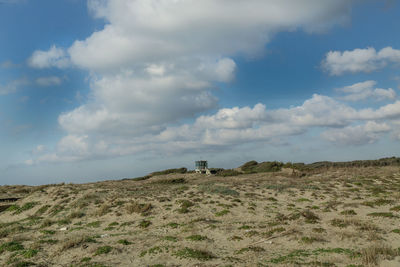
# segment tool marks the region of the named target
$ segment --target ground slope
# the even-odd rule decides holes
[[[400,266],[400,167],[376,167],[330,168],[301,175],[285,169],[281,172],[248,174],[231,177],[208,176],[188,173],[156,176],[143,180],[110,181],[79,185],[73,184],[50,185],[35,187],[0,187],[0,198],[21,197],[17,202],[0,204],[10,206],[0,213],[0,266],[23,266],[33,265],[42,266],[369,266]]]

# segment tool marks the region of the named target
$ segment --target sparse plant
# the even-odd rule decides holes
[[[135,213],[139,213],[143,215],[143,216],[148,215],[153,208],[153,207],[150,203],[146,203],[130,202],[126,207],[127,212],[130,214]]]
[[[147,228],[152,224],[151,221],[146,220],[142,220],[139,224],[139,227],[143,228]]]
[[[209,239],[205,236],[199,235],[193,235],[186,237],[187,240],[194,241],[203,241]]]
[[[110,246],[100,246],[102,247],[98,247],[96,250],[95,255],[108,254],[110,251],[111,253],[112,247]]]

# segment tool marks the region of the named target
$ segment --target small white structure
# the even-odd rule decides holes
[[[199,160],[201,161],[196,161],[195,164],[195,172],[198,173],[202,173],[211,174],[209,169],[208,168],[208,162],[203,160]]]

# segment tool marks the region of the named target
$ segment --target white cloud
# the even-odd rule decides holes
[[[348,113],[356,111],[330,98],[316,95],[299,107],[269,111],[261,104],[255,106],[220,110],[213,116],[201,116],[192,124],[181,125],[182,121],[195,119],[197,115],[217,108],[218,101],[212,94],[217,82],[227,83],[234,80],[237,67],[233,56],[257,57],[263,54],[267,43],[277,32],[301,30],[311,33],[324,31],[333,25],[348,23],[352,1],[346,0],[325,1],[315,0],[204,0],[200,1],[172,0],[89,0],[88,5],[90,11],[95,17],[105,19],[106,26],[83,40],[77,40],[65,50],[53,46],[47,51],[36,51],[29,60],[30,66],[39,68],[75,66],[89,71],[91,91],[86,102],[75,109],[61,114],[58,120],[61,127],[66,131],[69,138],[75,137],[75,143],[81,143],[80,149],[75,149],[78,158],[135,153],[142,150],[201,149],[206,143],[237,144],[253,140],[268,141],[274,138],[302,133],[309,127],[329,127],[349,124]],[[72,159],[72,151],[66,152],[60,144],[47,158],[53,160]]]
[[[61,122],[71,134],[61,140],[55,152],[43,155],[37,160],[70,161],[88,158],[95,158],[112,157],[136,153],[179,153],[217,149],[231,148],[245,144],[258,142],[267,143],[285,142],[292,137],[306,134],[313,130],[324,131],[321,135],[322,139],[341,145],[361,145],[374,143],[387,133],[397,136],[400,123],[400,101],[382,106],[376,109],[355,109],[328,96],[314,95],[300,106],[268,110],[264,104],[258,104],[253,107],[242,107],[224,108],[211,115],[204,115],[197,118],[194,122],[176,126],[166,126],[159,128],[154,128],[154,123],[139,125],[137,129],[128,126],[130,118],[126,119],[126,125],[121,124],[122,118],[114,118],[109,114],[101,112],[94,117],[92,111],[86,116],[73,118],[75,123],[81,120],[82,125],[68,125],[67,121]],[[114,129],[115,125],[126,127]],[[85,114],[79,111],[79,115]]]
[[[379,124],[373,121],[369,121],[363,125],[353,126],[349,126],[344,128],[338,129],[331,129],[322,133],[322,137],[327,140],[334,143],[342,145],[363,145],[376,142],[379,138],[381,134],[388,132],[392,129],[388,124],[384,123]]]
[[[371,72],[382,68],[386,66],[390,63],[400,63],[400,50],[394,49],[392,47],[388,47],[384,48],[379,51],[376,51],[375,48],[369,47],[365,49],[355,49],[351,51],[347,51],[342,52],[338,51],[331,51],[327,53],[325,58],[322,63],[322,67],[332,75],[342,75],[346,73]]]
[[[69,50],[72,61],[81,67],[97,71],[112,70],[133,65],[144,62],[156,62],[170,60],[177,57],[192,55],[208,56],[233,55],[237,53],[244,53],[250,55],[255,55],[263,52],[265,44],[271,37],[276,32],[301,28],[310,32],[325,30],[333,24],[347,23],[352,1],[339,0],[335,1],[299,0],[295,1],[289,0],[278,1],[274,0],[241,0],[237,1],[221,0],[217,1],[211,0],[196,1],[174,0],[151,0],[121,1],[111,0],[107,1],[91,0],[89,4],[90,11],[97,17],[104,18],[109,24],[101,31],[96,32],[84,41],[76,41]]]
[[[14,80],[10,82],[3,85],[0,84],[0,96],[2,95],[6,95],[14,93],[16,93],[20,88],[29,84],[29,82],[26,78],[22,78],[20,79]]]
[[[39,50],[35,51],[32,55],[28,60],[28,65],[31,67],[40,69],[53,67],[62,68],[69,67],[70,63],[68,56],[64,50],[53,45],[48,51],[43,51]]]
[[[381,101],[382,100],[395,100],[397,96],[396,92],[391,88],[385,89],[379,88],[375,88],[376,81],[369,80],[364,82],[357,83],[352,85],[337,89],[337,91],[341,92],[346,95],[340,98],[346,101],[357,101],[364,100],[370,98]]]
[[[37,84],[44,87],[52,86],[56,86],[61,85],[62,81],[62,79],[56,76],[50,76],[46,77],[40,77],[36,79],[36,84]]]

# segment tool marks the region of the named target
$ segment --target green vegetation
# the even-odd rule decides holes
[[[258,163],[255,161],[250,161],[241,166],[241,170],[246,173],[256,173],[273,172],[277,172],[281,170],[284,165],[282,162],[272,161],[274,162],[266,162]]]
[[[237,176],[242,174],[242,173],[232,169],[222,169],[224,170],[220,170],[216,172],[216,176],[228,177],[233,176]]]
[[[163,239],[167,241],[176,242],[178,241],[178,238],[173,236],[165,236]]]
[[[118,243],[124,245],[128,245],[132,244],[132,243],[125,239],[121,239],[123,240],[119,240]]]
[[[225,209],[225,210],[220,211],[215,213],[215,217],[216,216],[218,217],[223,216],[227,214],[231,212],[230,211]]]
[[[175,173],[179,174],[183,174],[187,172],[187,168],[182,167],[182,168],[173,169],[169,169],[161,171],[151,173],[150,176],[157,176],[171,174],[175,174]]]
[[[186,183],[186,180],[183,178],[175,178],[173,179],[164,179],[156,181],[153,182],[153,184],[167,185],[171,185],[180,184]]]
[[[139,224],[139,227],[143,228],[147,228],[152,224],[151,221],[146,220],[142,220]]]
[[[139,213],[143,215],[144,216],[148,215],[153,208],[153,206],[149,203],[144,203],[132,202],[126,206],[126,211],[130,214],[135,213]]]
[[[111,253],[112,247],[108,246],[101,246],[103,247],[98,247],[96,250],[95,255],[108,254],[110,251]]]
[[[194,241],[203,241],[209,239],[205,236],[199,235],[193,235],[186,237],[187,240]]]
[[[212,194],[225,195],[233,196],[237,196],[241,195],[237,191],[225,186],[219,186],[212,183],[208,183],[200,186],[199,185],[199,190],[206,193]]]
[[[264,248],[255,246],[248,246],[250,247],[243,248],[237,251],[236,254],[241,254],[245,252],[264,252],[265,250]]]
[[[14,241],[10,241],[12,242],[3,243],[5,244],[0,245],[0,254],[4,252],[5,251],[13,252],[14,251],[19,251],[24,249],[24,247],[21,243]]]
[[[339,254],[346,254],[350,257],[352,258],[357,256],[358,254],[352,250],[351,249],[335,248],[319,248],[321,249],[311,250],[296,250],[286,255],[271,259],[270,262],[276,264],[288,262],[288,263],[293,262],[301,261],[301,257],[302,258],[319,255],[322,254],[332,253]]]
[[[31,209],[37,205],[39,203],[35,202],[27,202],[29,203],[25,203],[23,206],[19,207],[18,205],[14,205],[10,206],[7,210],[8,211],[15,212],[12,214],[19,214],[23,212]]]
[[[180,209],[176,210],[180,213],[189,213],[191,210],[189,208],[194,206],[194,203],[188,200],[182,200],[178,201],[180,204]]]
[[[98,228],[100,227],[102,222],[100,221],[95,221],[90,223],[89,223],[85,226],[93,228]]]
[[[367,214],[367,216],[378,217],[392,218],[396,218],[399,217],[395,215],[391,212],[375,212]]]
[[[349,216],[357,215],[357,213],[353,210],[345,210],[343,211],[339,214],[346,215],[351,215]]]

